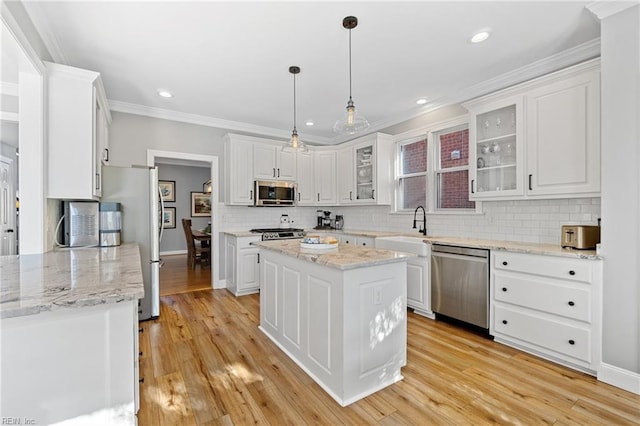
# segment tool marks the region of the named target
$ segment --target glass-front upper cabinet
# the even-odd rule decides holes
[[[523,139],[522,110],[523,98],[519,96],[488,104],[478,104],[471,109],[470,132],[470,157],[476,159],[471,165],[470,182],[470,199],[490,199],[523,194],[522,172],[523,164]]]
[[[356,179],[356,196],[357,200],[374,200],[375,196],[375,185],[374,187],[375,178],[374,174],[375,172],[373,164],[374,158],[374,145],[368,145],[359,147],[355,147]]]

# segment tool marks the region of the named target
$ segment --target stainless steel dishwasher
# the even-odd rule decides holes
[[[489,323],[489,250],[433,244],[431,259],[431,297],[432,311],[437,313],[475,325],[484,329],[488,329]]]

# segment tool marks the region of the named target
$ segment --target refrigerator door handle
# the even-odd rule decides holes
[[[158,186],[158,193],[160,204],[160,208],[159,239],[159,243],[162,239],[162,238],[164,230],[164,217],[165,211],[164,206],[164,202],[162,194],[160,189]]]

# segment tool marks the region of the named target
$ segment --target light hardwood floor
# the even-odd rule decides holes
[[[211,289],[211,267],[204,268],[198,263],[194,269],[189,268],[187,261],[187,254],[182,255],[163,255],[162,258],[164,264],[160,270],[160,296],[175,294],[205,289]]]
[[[141,323],[140,345],[141,355],[141,407],[138,416],[140,426],[172,425],[319,424],[425,425],[438,424],[508,424],[607,425],[640,424],[640,396],[619,389],[597,381],[591,377],[523,353],[448,324],[408,313],[408,364],[403,369],[403,380],[347,407],[341,407],[259,331],[259,296],[255,295],[236,298],[225,290],[204,290],[161,297],[161,318]]]

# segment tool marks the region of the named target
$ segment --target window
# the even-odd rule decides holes
[[[398,162],[396,186],[397,210],[414,210],[418,205],[427,206],[426,201],[427,189],[427,141],[426,136],[419,138],[398,143]]]
[[[475,209],[475,202],[469,200],[468,176],[469,170],[469,135],[467,124],[432,133],[436,152],[434,167],[436,190],[436,209]]]
[[[427,211],[457,211],[472,210],[476,209],[476,203],[469,200],[469,137],[468,124],[459,120],[446,127],[438,129],[419,136],[397,142],[396,193],[396,211],[414,211],[418,205],[424,206]]]

